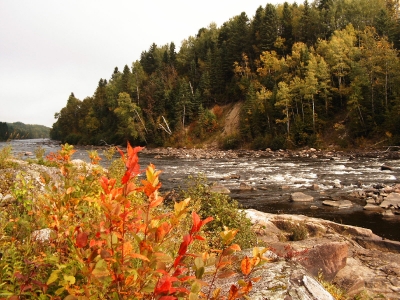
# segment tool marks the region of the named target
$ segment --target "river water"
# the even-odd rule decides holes
[[[139,154],[141,167],[145,168],[150,162],[163,172],[160,177],[164,191],[174,189],[183,185],[188,175],[196,176],[200,173],[207,177],[209,183],[216,182],[222,184],[231,191],[230,196],[238,201],[246,208],[253,208],[261,211],[273,213],[299,214],[331,220],[340,223],[368,228],[378,235],[386,238],[400,241],[400,216],[384,217],[379,213],[362,210],[365,203],[358,201],[353,201],[353,207],[342,209],[328,207],[322,204],[323,199],[349,199],[349,192],[364,189],[376,184],[392,185],[400,182],[400,160],[366,157],[351,159],[344,155],[333,160],[328,158],[270,157],[251,157],[245,156],[232,159],[206,159],[162,157],[157,158],[154,154],[144,154]],[[46,154],[59,149],[59,144],[43,139],[34,140],[15,140],[10,143],[13,149],[14,155],[24,157],[24,152],[33,152],[40,145],[46,150]],[[289,201],[290,194],[298,191],[303,192],[314,197],[314,201],[310,203],[294,203]],[[87,151],[78,149],[72,158],[87,160]],[[252,190],[244,190],[240,189],[241,182],[251,186]],[[381,171],[381,165],[391,166],[392,170]],[[316,183],[320,190],[312,190],[308,187]],[[340,183],[342,188],[334,187]],[[1,148],[7,143],[0,143]]]

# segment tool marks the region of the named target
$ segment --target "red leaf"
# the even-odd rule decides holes
[[[188,270],[186,269],[188,268],[178,267],[173,274],[174,277],[178,277],[179,276]]]
[[[193,223],[192,228],[190,232],[192,234],[199,231],[201,222],[200,218],[196,212],[194,210],[192,213],[192,219]]]
[[[175,259],[174,263],[174,267],[178,266],[180,262],[183,257],[183,255],[178,255]]]
[[[194,236],[194,239],[199,240],[200,240],[204,241],[205,239],[205,238],[199,235]]]
[[[191,236],[189,235],[185,235],[183,239],[183,241],[180,246],[178,253],[180,255],[184,255],[187,251],[187,249],[189,245],[192,241],[193,240]]]
[[[81,232],[77,234],[76,241],[76,245],[78,248],[82,248],[86,246],[88,242],[88,234],[84,232]]]
[[[210,217],[206,218],[207,219],[201,221],[201,223],[200,227],[204,226],[205,225],[213,220],[213,217]]]
[[[229,292],[228,300],[232,300],[238,298],[239,294],[239,292],[238,287],[237,287],[234,285],[232,285]]]
[[[126,166],[129,171],[135,176],[139,174],[140,173],[140,169],[139,160],[137,153],[143,149],[145,148],[143,147],[134,147],[136,148],[131,147],[130,143],[128,141],[127,145],[128,157],[128,161],[126,162]]]
[[[128,141],[127,146],[127,154],[128,158],[126,159],[124,154],[117,146],[117,149],[121,155],[126,167],[126,171],[125,174],[122,179],[122,183],[124,184],[128,182],[130,178],[134,177],[140,173],[140,169],[139,160],[137,153],[143,149],[145,148],[143,147],[137,147],[133,148]]]
[[[164,275],[160,278],[154,291],[154,292],[157,296],[157,294],[169,293],[173,289],[172,284],[172,282],[177,281],[177,278],[175,277],[171,277],[167,274],[165,275]]]

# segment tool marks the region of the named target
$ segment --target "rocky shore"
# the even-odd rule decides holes
[[[287,265],[288,275],[281,282],[278,295],[272,292],[271,282],[278,277],[280,273],[274,273],[275,266],[266,265],[266,276],[262,283],[257,283],[256,295],[253,299],[309,299],[305,296],[291,295],[290,291],[294,288],[292,281],[295,276],[294,269],[304,269],[306,273],[301,276],[302,282],[300,290],[307,290],[304,283],[304,276],[321,277],[341,287],[349,297],[359,297],[357,299],[400,299],[400,242],[386,240],[376,235],[368,229],[340,224],[334,222],[298,215],[280,215],[265,213],[254,210],[246,210],[248,217],[252,220],[254,228],[260,240],[264,242],[273,252],[278,254],[280,258],[277,262],[279,266],[282,260],[289,261],[294,265]],[[297,230],[303,230],[302,239],[297,241],[290,241],[290,235]],[[322,299],[314,295],[314,299]],[[291,298],[284,298],[289,294]]]
[[[168,147],[166,148],[146,148],[142,151],[143,153],[152,154],[156,157],[194,158],[199,159],[205,159],[220,158],[233,159],[244,156],[249,157],[283,157],[290,158],[288,157],[311,158],[327,158],[332,160],[345,157],[349,159],[354,159],[358,157],[386,158],[389,159],[400,159],[400,151],[391,151],[390,148],[385,150],[356,150],[354,151],[318,150],[314,148],[309,148],[301,150],[280,150],[274,151],[268,148],[265,150],[220,150],[216,148],[176,148]]]

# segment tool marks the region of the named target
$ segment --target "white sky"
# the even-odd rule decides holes
[[[131,66],[132,62],[139,59],[142,51],[148,50],[153,42],[160,46],[173,41],[178,50],[183,39],[196,35],[199,29],[215,22],[219,27],[230,18],[244,11],[250,19],[260,5],[284,3],[284,0],[203,0],[199,1],[179,0],[108,0],[0,0],[0,122],[15,122],[20,121],[27,124],[39,124],[51,127],[55,120],[53,115],[64,107],[71,92],[80,100],[93,95],[100,78],[109,79],[116,65],[121,72],[125,64]]]

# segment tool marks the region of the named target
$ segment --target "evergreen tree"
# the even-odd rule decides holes
[[[291,52],[291,48],[293,44],[294,40],[293,39],[293,29],[292,20],[293,18],[291,9],[288,3],[286,1],[283,6],[282,18],[281,23],[281,32],[280,36],[284,39],[285,46],[284,51],[284,53],[289,53]]]
[[[271,4],[267,4],[265,10],[263,21],[263,25],[261,29],[261,33],[260,50],[263,51],[270,51],[275,49],[274,45],[276,40],[278,36],[278,18],[275,6]]]

